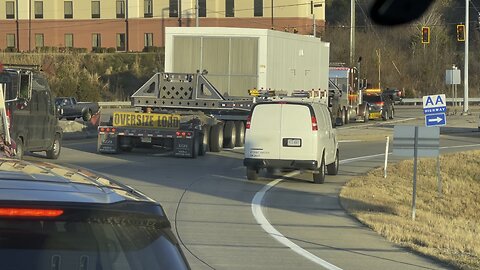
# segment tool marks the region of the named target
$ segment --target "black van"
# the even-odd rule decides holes
[[[11,137],[16,144],[17,157],[22,159],[25,151],[35,152],[46,151],[46,156],[51,159],[56,159],[60,156],[62,136],[62,130],[58,122],[57,112],[51,90],[45,77],[38,67],[30,66],[14,66],[4,65],[4,69],[0,71],[0,82],[5,90],[5,99],[7,115],[9,119],[10,133]]]

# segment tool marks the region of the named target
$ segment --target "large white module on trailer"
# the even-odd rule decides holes
[[[209,27],[167,27],[165,42],[165,72],[184,73],[190,73],[198,71],[209,71],[205,76],[220,93],[227,97],[248,97],[248,89],[261,89],[282,90],[290,94],[295,90],[314,90],[328,91],[329,64],[329,43],[314,37],[278,31],[262,29]]]

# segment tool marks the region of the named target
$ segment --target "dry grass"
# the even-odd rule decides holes
[[[352,180],[341,191],[341,199],[343,207],[364,223],[389,240],[393,242],[427,255],[435,257],[460,269],[480,269],[480,150],[464,153],[449,154],[441,157],[441,175],[444,189],[440,198],[437,192],[436,160],[430,159],[422,159],[419,163],[417,174],[416,220],[411,220],[413,161],[404,161],[390,166],[388,170],[388,177],[383,179],[383,169],[377,169],[364,176]]]

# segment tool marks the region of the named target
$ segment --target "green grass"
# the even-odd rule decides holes
[[[436,159],[421,159],[418,168],[416,210],[416,218],[414,222],[411,217],[413,181],[413,161],[404,161],[390,166],[387,171],[388,177],[383,179],[383,169],[376,169],[366,175],[354,179],[344,186],[340,195],[343,207],[362,222],[389,240],[393,242],[438,259],[460,269],[480,269],[480,151],[465,152],[441,156],[441,175],[443,187],[441,197],[437,191]]]

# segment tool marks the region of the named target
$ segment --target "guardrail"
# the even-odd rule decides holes
[[[409,105],[422,105],[423,103],[423,102],[422,98],[406,98],[402,99],[402,104]],[[480,102],[480,98],[469,98],[469,104],[479,104]],[[456,100],[457,104],[462,105],[463,105],[463,98],[457,98]],[[446,101],[447,104],[453,104],[454,100],[453,98],[447,98]]]
[[[116,101],[112,102],[98,102],[99,106],[102,108],[117,108],[128,107],[132,107],[130,101]],[[410,105],[421,106],[423,103],[422,98],[404,98],[401,104],[406,105]],[[480,98],[469,98],[469,104],[480,104]],[[463,98],[457,98],[457,104],[459,105],[463,105]],[[446,103],[452,105],[453,103],[453,98],[447,98]]]
[[[118,108],[127,107],[131,107],[131,102],[129,101],[115,101],[113,102],[98,102],[99,107],[102,108]]]

